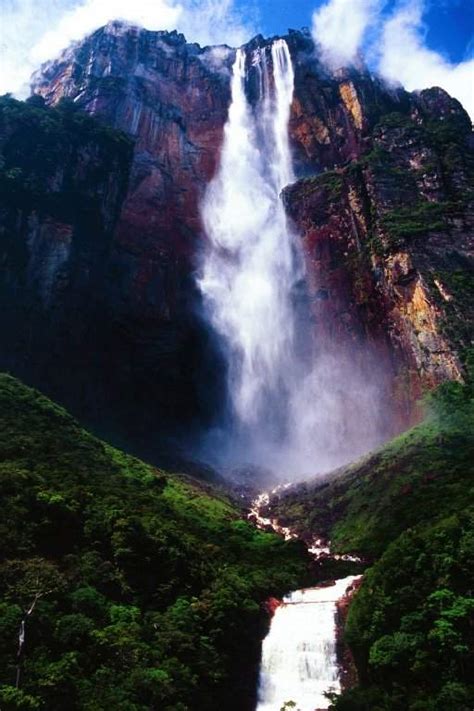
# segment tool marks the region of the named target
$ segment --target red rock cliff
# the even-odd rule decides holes
[[[285,204],[300,233],[307,266],[306,313],[315,334],[340,353],[349,352],[362,364],[383,363],[392,430],[400,429],[418,416],[414,402],[421,391],[445,379],[462,377],[461,359],[472,329],[472,205],[469,184],[473,176],[468,147],[470,124],[460,105],[438,89],[416,96],[388,88],[361,67],[331,75],[318,63],[310,35],[293,31],[287,37],[295,68],[295,90],[290,127],[298,182],[284,191]],[[221,369],[212,339],[200,322],[194,274],[204,240],[199,218],[199,202],[217,164],[230,96],[230,71],[235,52],[226,47],[200,48],[176,33],[150,32],[116,23],[105,26],[46,66],[36,75],[33,90],[53,106],[65,98],[109,125],[124,130],[134,142],[128,185],[107,249],[96,295],[101,305],[101,339],[89,344],[83,368],[99,363],[101,401],[95,421],[120,418],[119,431],[147,447],[165,422],[187,425],[213,411],[220,387],[214,374]],[[46,288],[47,278],[35,269],[38,290]],[[90,400],[94,400],[96,376],[87,378]],[[259,36],[247,45],[249,50],[268,41]],[[86,297],[73,293],[78,314]],[[51,394],[62,400],[60,384]]]

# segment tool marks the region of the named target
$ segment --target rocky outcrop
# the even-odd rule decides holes
[[[67,51],[60,60],[44,67],[34,86],[35,92],[43,96],[49,105],[55,105],[64,97],[72,98],[77,106],[132,136],[136,142],[129,188],[116,234],[116,249],[134,256],[135,273],[126,290],[138,309],[156,311],[157,305],[151,295],[152,290],[160,303],[163,318],[173,308],[178,297],[176,278],[186,260],[195,256],[200,229],[199,204],[204,189],[215,169],[230,97],[229,66],[232,51],[225,47],[201,49],[198,45],[187,44],[184,36],[174,32],[149,32],[114,22],[84,40],[80,47]],[[149,289],[153,281],[161,284],[168,281],[166,289]],[[168,275],[164,279],[163,265]]]
[[[462,360],[470,346],[474,314],[472,305],[474,226],[473,195],[468,186],[473,176],[470,146],[471,127],[467,116],[458,103],[440,90],[433,89],[406,98],[397,112],[382,113],[370,129],[365,148],[358,159],[312,178],[303,179],[286,189],[283,200],[302,237],[308,275],[308,291],[311,317],[320,342],[332,343],[364,360],[370,352],[381,362],[389,380],[395,432],[420,418],[416,402],[423,392],[448,379],[462,379]],[[346,97],[359,121],[361,101],[355,104],[351,91]]]
[[[115,440],[145,455],[167,423],[172,431],[211,419],[223,394],[219,373],[223,370],[212,334],[202,322],[194,276],[205,241],[198,211],[203,192],[217,165],[230,96],[230,73],[235,54],[227,47],[200,48],[175,32],[150,32],[113,21],[41,68],[32,88],[51,107],[68,102],[130,137],[133,153],[118,167],[113,151],[95,165],[90,146],[70,156],[50,135],[46,152],[53,167],[49,185],[62,185],[65,161],[73,181],[87,175],[87,199],[76,200],[77,205],[99,200],[94,225],[79,231],[74,217],[63,218],[59,212],[3,212],[4,240],[11,264],[11,249],[28,244],[27,266],[7,277],[22,303],[27,292],[35,307],[20,317],[10,290],[4,318],[15,325],[16,338],[3,341],[2,364],[65,403],[102,434],[118,433]],[[444,92],[433,90],[416,97],[401,90],[388,89],[361,66],[330,75],[316,58],[310,34],[292,31],[286,38],[295,64],[295,88],[290,127],[295,166],[299,181],[285,192],[285,204],[301,235],[308,269],[303,312],[320,342],[332,343],[339,354],[348,351],[370,374],[374,361],[383,364],[388,412],[392,397],[398,403],[392,429],[400,429],[417,416],[414,401],[421,391],[445,378],[461,377],[460,355],[468,340],[471,299],[467,298],[472,216],[465,202],[470,178],[465,150],[460,145],[469,131],[466,114]],[[246,46],[249,53],[271,41],[258,36]],[[256,70],[249,70],[248,94],[256,87]],[[6,167],[16,171],[18,154],[11,152]],[[72,394],[69,371],[77,373],[77,386]],[[86,166],[97,165],[91,177]],[[34,316],[41,306],[43,318]]]

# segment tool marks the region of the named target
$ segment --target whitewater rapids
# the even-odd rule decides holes
[[[336,603],[360,576],[349,576],[337,581],[334,585],[298,590],[283,598],[283,604],[276,609],[269,632],[263,643],[257,711],[280,711],[286,702],[293,701],[296,705],[293,711],[318,711],[329,708],[330,702],[324,694],[328,692],[340,693],[341,689],[336,650]]]

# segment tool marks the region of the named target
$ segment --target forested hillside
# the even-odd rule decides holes
[[[179,711],[223,708],[250,709],[255,699],[260,640],[269,620],[262,604],[268,596],[281,594],[305,581],[308,561],[303,546],[252,528],[228,499],[187,479],[152,468],[112,448],[88,434],[63,409],[6,374],[0,377],[0,707],[5,711],[16,709],[102,709]],[[19,629],[25,619],[25,640],[21,655],[17,657]]]

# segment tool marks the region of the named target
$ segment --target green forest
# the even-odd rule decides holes
[[[255,700],[260,643],[269,623],[263,601],[301,585],[308,577],[308,558],[302,543],[286,543],[274,534],[260,532],[243,520],[243,512],[223,496],[179,475],[159,471],[114,449],[85,432],[63,409],[6,374],[0,376],[0,706],[2,710],[71,709],[140,711],[146,709],[184,711],[188,709],[251,708]],[[25,619],[25,642],[18,658],[18,640],[21,622]]]
[[[263,601],[314,580],[302,542],[286,543],[276,535],[258,531],[243,519],[243,511],[223,493],[183,476],[155,469],[107,445],[84,431],[63,409],[6,374],[0,377],[1,525],[0,623],[1,709],[177,709],[253,708],[261,641],[269,625]],[[429,398],[429,414],[425,422],[321,484],[305,484],[273,503],[276,515],[302,532],[323,523],[336,551],[358,553],[365,561],[364,581],[351,606],[345,632],[359,675],[359,685],[332,700],[334,711],[470,711],[474,698],[470,674],[473,644],[474,518],[472,490],[474,404],[472,384],[446,383]],[[25,640],[18,656],[21,620],[25,623]]]

